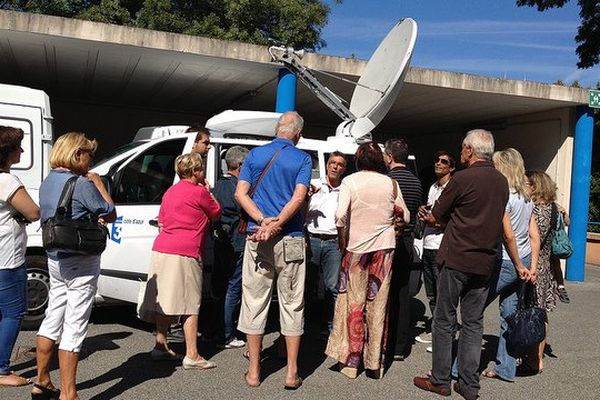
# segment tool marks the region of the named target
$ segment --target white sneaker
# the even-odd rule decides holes
[[[426,349],[426,350],[428,353],[432,353],[432,346],[428,346]]]
[[[246,343],[242,340],[235,338],[232,339],[223,345],[219,345],[220,348],[225,349],[235,349],[244,347]]]
[[[425,334],[418,336],[415,337],[415,341],[419,343],[427,344],[432,343],[432,334],[430,333],[425,333]]]

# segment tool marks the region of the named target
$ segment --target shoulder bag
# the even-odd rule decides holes
[[[45,221],[42,227],[42,238],[44,248],[48,251],[57,251],[71,254],[94,255],[98,255],[102,253],[106,246],[106,240],[108,236],[108,229],[103,225],[98,222],[98,217],[90,213],[84,220],[75,220],[67,216],[67,212],[71,206],[73,193],[78,177],[72,177],[66,183],[61,194],[56,211],[54,216]]]
[[[519,349],[524,349],[540,342],[546,337],[546,310],[542,308],[535,306],[534,299],[534,286],[530,283],[526,283],[524,288],[519,295],[519,308],[515,314],[507,318],[508,325],[507,338],[508,342]]]
[[[552,214],[551,221],[556,221],[551,223],[551,227],[553,230],[553,234],[551,242],[551,246],[552,254],[561,259],[567,259],[573,254],[573,246],[564,228],[565,228],[563,217],[561,213],[559,213],[556,203],[552,203]]]
[[[285,145],[276,152],[262,171],[254,186],[250,189],[249,193],[249,197],[252,199],[259,185],[266,173],[270,168],[275,160],[281,152],[288,145]],[[238,233],[245,235],[247,232],[247,228],[248,224],[249,216],[242,208],[240,218],[238,225]]]

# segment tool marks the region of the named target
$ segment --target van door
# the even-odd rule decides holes
[[[188,138],[175,138],[162,141],[144,150],[123,163],[114,177],[112,193],[116,206],[118,218],[110,227],[111,235],[106,251],[102,254],[101,271],[97,292],[102,296],[136,303],[139,281],[145,281],[150,261],[151,248],[159,229],[149,223],[157,218],[162,197],[166,191],[175,181],[174,159],[183,152]]]

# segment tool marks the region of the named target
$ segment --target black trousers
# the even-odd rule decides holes
[[[412,344],[410,306],[411,293],[410,292],[410,278],[413,261],[414,243],[413,237],[407,235],[398,240],[397,239],[392,268],[392,273],[389,298],[389,316],[390,320],[388,338],[388,348],[387,353],[390,360],[395,355],[407,356],[410,352],[410,348]]]
[[[480,389],[479,374],[478,370],[480,361],[483,330],[483,312],[485,308],[489,285],[489,277],[461,272],[445,267],[440,270],[436,305],[433,323],[433,336],[432,375],[431,379],[432,383],[450,388],[452,360],[452,345],[455,327],[457,323],[457,308],[460,301],[460,308],[462,324],[457,350],[459,383],[463,392],[470,395],[477,395]]]

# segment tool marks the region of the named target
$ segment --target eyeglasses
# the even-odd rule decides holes
[[[434,164],[437,163],[441,163],[448,166],[450,165],[450,161],[448,159],[440,158],[436,158],[438,159],[434,160]]]

